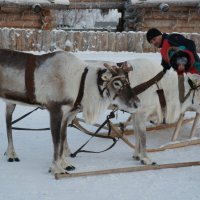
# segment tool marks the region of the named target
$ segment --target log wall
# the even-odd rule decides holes
[[[162,12],[155,8],[144,8],[146,9],[144,10],[145,14],[142,19],[142,23],[138,27],[139,30],[144,31],[148,30],[149,28],[156,27],[163,31],[163,32],[168,31],[184,32],[191,33],[195,32],[200,33],[200,14],[198,9],[194,7],[188,7],[171,7],[168,12]]]
[[[17,28],[31,28],[36,29],[49,30],[54,28],[55,26],[55,21],[54,12],[51,11],[53,10],[47,9],[41,9],[43,10],[39,13],[34,13],[30,6],[30,8],[29,8],[17,6],[0,6],[0,27],[5,27],[12,28],[10,27]]]
[[[123,20],[124,18],[124,29],[122,30],[128,31],[132,30],[133,31],[146,31],[150,28],[155,27],[159,29],[163,32],[168,32],[168,31],[192,33],[195,32],[200,33],[200,0],[183,0],[185,1],[177,0],[167,0],[163,1],[159,0],[143,1],[140,2],[136,0],[128,1],[125,5],[124,15]],[[169,7],[163,12],[161,4],[162,3]]]
[[[60,30],[51,30],[23,29],[4,28],[0,30],[0,48],[10,49],[24,51],[53,51],[57,49],[61,49],[67,51],[112,51],[117,52],[121,51],[140,52],[155,52],[159,50],[149,45],[146,39],[145,32],[100,32],[88,31],[90,32],[82,31],[83,32],[75,31],[70,31],[68,32]],[[196,44],[197,48],[197,52],[200,52],[200,34],[191,33],[187,33],[185,36],[194,40]]]

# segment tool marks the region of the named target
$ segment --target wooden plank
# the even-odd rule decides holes
[[[16,20],[18,21],[0,21],[0,27],[8,27],[23,28],[40,28],[41,26],[41,22],[39,21],[20,21]]]
[[[96,37],[97,33],[98,32],[91,31],[89,32],[88,33],[88,50],[91,51],[95,51],[96,50],[97,42],[97,35]]]
[[[126,51],[127,47],[127,33],[123,32],[119,33],[116,33],[116,41],[117,39],[116,46],[116,51]]]
[[[169,11],[165,12],[164,13],[160,11],[160,9],[154,7],[144,8],[145,10],[144,14],[145,12],[145,14],[156,13],[160,15],[167,15],[172,12],[173,13],[178,13],[176,14],[183,13],[188,13],[188,12],[192,13],[197,11],[196,7],[182,6],[172,6],[174,7],[170,7]],[[137,8],[140,9],[142,8]]]
[[[88,37],[88,33],[85,31],[84,31],[80,34],[82,34],[82,40],[81,45],[82,43],[81,48],[80,50],[83,51],[87,51],[88,49],[88,42],[89,38]]]
[[[180,1],[182,0],[178,1],[168,0],[164,2],[167,3],[170,7],[174,7],[176,6],[181,7],[185,6],[186,7],[196,7],[196,6],[199,2],[199,0],[188,0]],[[130,5],[137,7],[145,7],[145,8],[149,7],[153,7],[158,8],[159,4],[163,1],[160,1],[160,2],[156,0],[154,2],[153,0],[149,1],[142,1],[144,2],[138,1],[134,1],[132,0],[131,4]]]
[[[172,20],[176,19],[181,20],[188,20],[188,18],[191,19],[199,20],[200,18],[200,16],[194,13],[190,13],[190,15],[187,11],[187,13],[177,13],[179,14],[175,13],[168,13],[164,15],[163,15],[160,13],[145,14],[143,17],[144,20],[151,20],[149,19],[156,20],[170,20],[168,19]]]
[[[108,47],[108,32],[104,32],[106,31],[102,32],[98,32],[98,34],[96,36],[97,40],[96,41],[96,45],[97,51],[107,51]]]
[[[70,4],[68,8],[69,10],[72,9],[118,9],[123,10],[124,8],[124,3],[122,2],[117,3],[119,2],[70,2]]]
[[[154,126],[150,126],[146,127],[146,131],[155,131],[169,128],[173,128],[176,127],[177,123],[175,122],[176,123],[166,124],[159,124]],[[134,134],[134,130],[132,129],[128,129],[124,131],[123,134],[126,135],[130,135]],[[195,119],[193,118],[189,118],[184,120],[183,119],[182,125],[186,124],[193,121]],[[119,127],[119,124],[112,124],[113,127]],[[113,132],[112,135],[113,136],[115,136]]]
[[[36,3],[36,2],[35,0],[22,0],[18,1],[14,0],[13,1],[9,0],[10,1],[0,1],[0,7],[6,9],[7,7],[20,8],[30,9],[30,7]],[[57,0],[56,3],[51,3],[47,0],[39,0],[41,1],[37,1],[37,3],[39,3],[40,4],[42,8],[57,9],[67,9],[69,6],[69,2],[68,0],[64,1],[61,1]]]
[[[194,140],[189,140],[183,141],[172,143],[171,143],[164,145],[161,146],[156,148],[152,148],[145,150],[148,152],[156,152],[163,151],[169,149],[180,148],[193,145],[199,145],[200,143],[200,139],[196,139]],[[115,136],[117,136],[118,137],[127,144],[130,148],[135,149],[135,145],[132,144],[128,139],[124,137],[124,133],[123,135],[120,130],[116,128],[116,126],[111,122],[110,121],[113,132],[114,130]]]
[[[27,21],[36,20],[40,20],[41,18],[41,16],[34,14],[16,14],[18,13],[12,14],[1,14],[0,12],[0,21],[9,21],[24,20],[29,20]]]
[[[4,5],[6,4],[0,6],[0,13],[19,13],[23,11],[22,7],[21,9],[20,6],[6,6]],[[1,1],[0,3],[1,5]]]
[[[170,149],[181,148],[193,145],[199,145],[200,143],[200,139],[196,139],[194,140],[189,140],[183,141],[172,143],[171,143],[164,145],[160,146],[162,147],[155,148],[147,149],[147,152],[156,152],[168,150]]]
[[[116,37],[116,33],[112,32],[111,31],[108,35],[108,51],[116,51],[116,42],[117,44]]]
[[[55,174],[55,179],[68,178],[76,177],[89,176],[105,175],[110,174],[123,173],[136,172],[153,170],[168,169],[172,168],[170,169],[178,168],[196,166],[200,166],[200,161],[193,161],[195,162],[190,162],[172,163],[168,164],[152,165],[148,165],[132,167],[116,168],[112,169],[100,170],[94,171],[82,172],[67,174]]]

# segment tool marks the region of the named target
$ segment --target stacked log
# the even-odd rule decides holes
[[[126,2],[125,6],[123,18],[124,18],[124,31],[147,31],[149,28],[156,27],[164,32],[168,32],[170,29],[170,32],[188,32],[186,33],[200,32],[200,8],[198,7],[199,3],[197,0],[193,0],[189,1],[182,1],[184,2],[178,1],[167,1],[169,8],[169,10],[165,12],[161,10],[159,6],[163,1],[155,1],[139,3],[132,4],[131,2]]]
[[[54,25],[54,17],[51,10],[45,8],[40,11],[42,12],[37,13],[32,10],[30,6],[30,8],[25,8],[18,6],[1,6],[0,9],[0,27],[5,27],[12,28],[10,27],[17,28],[28,28],[37,29],[48,30],[53,29]]]
[[[51,30],[25,29],[15,29],[4,28],[0,30],[0,48],[17,50],[24,51],[53,51],[59,49],[67,51],[111,51],[118,52],[122,51],[137,52],[155,52],[160,50],[156,49],[149,44],[146,39],[146,32],[132,32],[134,31],[126,32],[116,32],[84,31],[75,31]],[[197,48],[197,52],[200,52],[200,34],[195,33],[189,34],[188,32],[185,36],[194,40],[196,44]]]

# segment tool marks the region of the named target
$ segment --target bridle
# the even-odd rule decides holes
[[[188,79],[188,83],[190,87],[189,91],[187,93],[181,101],[180,99],[181,103],[184,103],[188,97],[189,97],[192,92],[193,92],[192,99],[192,104],[194,104],[194,99],[196,90],[200,87],[200,83],[199,85],[197,85],[193,82],[192,81],[189,77]]]
[[[122,85],[119,89],[115,94],[113,98],[114,101],[121,93],[125,87],[128,87],[126,86],[131,84],[130,83],[128,79],[123,75],[119,75],[117,76],[113,76],[110,80],[102,82],[106,84],[105,85],[102,89],[100,85],[98,85],[100,95],[103,97],[104,92],[106,91],[107,98],[108,97],[110,97],[110,94],[109,87],[112,83],[114,80],[118,80],[121,81]]]

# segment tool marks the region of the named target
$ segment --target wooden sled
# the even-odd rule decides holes
[[[194,121],[194,123],[190,135],[194,136],[194,132],[196,129],[200,114],[194,118],[184,119],[183,118],[184,116],[181,117],[181,122],[178,121],[177,123],[169,124],[161,124],[157,126],[153,126],[147,127],[147,131],[162,130],[162,129],[171,128],[175,128],[174,134],[177,134],[178,130],[180,131],[180,129],[181,125]],[[191,137],[187,140],[174,142],[174,140],[169,139],[169,143],[162,145],[159,147],[155,148],[147,149],[147,152],[156,152],[163,151],[169,149],[179,148],[188,146],[192,145],[196,145],[200,144],[200,139],[192,139]],[[126,135],[133,134],[134,134],[134,130],[128,129],[129,130],[124,130],[124,132],[121,131],[121,123],[115,124],[110,121],[111,127],[111,134],[113,137],[117,137],[127,144],[130,148],[135,149],[135,145],[134,145],[127,139]],[[76,118],[73,123],[79,130],[89,135],[93,136],[95,134],[94,133],[86,129],[83,124],[85,123],[83,119],[79,118]],[[103,126],[104,131],[99,133],[100,135],[105,136],[106,134],[105,130],[109,130],[107,126]],[[129,124],[130,119],[129,119],[124,123],[125,127],[129,125],[130,123]],[[95,127],[99,127],[102,125],[98,124],[94,124]]]

